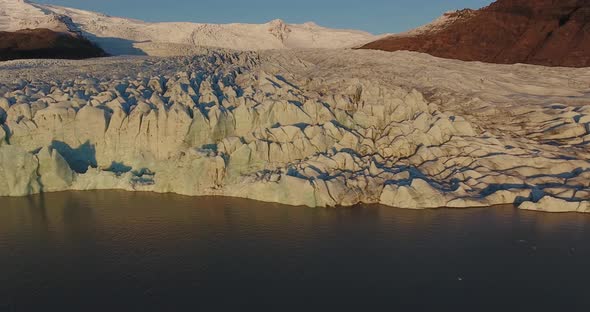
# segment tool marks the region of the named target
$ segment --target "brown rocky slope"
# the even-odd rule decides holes
[[[16,59],[48,58],[57,59],[82,59],[96,57],[107,56],[104,51],[89,41],[77,35],[68,33],[57,32],[47,29],[28,29],[14,32],[0,32],[0,61]]]
[[[417,31],[392,36],[364,45],[361,49],[372,49],[388,51],[407,50],[427,53],[439,57],[471,61],[479,61],[504,64],[523,63],[551,66],[590,67],[590,0],[499,0],[481,10],[463,10],[446,14],[443,19],[429,26],[422,27]]]

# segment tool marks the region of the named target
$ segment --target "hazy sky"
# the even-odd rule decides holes
[[[468,7],[479,8],[489,4],[493,0],[206,0],[48,0],[33,0],[34,2],[45,3],[97,11],[111,15],[128,17],[151,21],[182,21],[216,23],[242,22],[247,23],[263,23],[279,17],[290,23],[302,23],[308,21],[313,21],[323,26],[338,28],[360,29],[377,34],[403,31],[426,23],[439,16],[446,11]]]

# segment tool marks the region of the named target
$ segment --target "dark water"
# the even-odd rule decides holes
[[[572,214],[548,214],[517,211],[511,207],[469,210],[440,210],[414,211],[375,206],[333,209],[316,209],[268,204],[236,199],[194,198],[166,195],[103,191],[49,194],[27,198],[0,198],[0,311],[249,311],[253,310],[342,311],[367,311],[400,309],[396,311],[590,311],[590,215]]]

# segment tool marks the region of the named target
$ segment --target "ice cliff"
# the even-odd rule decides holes
[[[170,192],[192,196],[205,195],[233,196],[294,205],[329,206],[377,203],[403,208],[480,207],[501,204],[518,204],[523,208],[554,211],[590,211],[590,166],[588,155],[590,106],[525,104],[505,115],[505,105],[492,103],[524,93],[472,94],[467,98],[461,88],[483,83],[469,75],[479,75],[474,66],[487,71],[495,86],[485,90],[508,90],[515,78],[505,78],[495,65],[471,65],[401,52],[394,60],[388,54],[368,51],[280,52],[236,52],[211,50],[191,57],[114,59],[82,61],[24,61],[7,63],[0,67],[0,196],[13,196],[68,190],[119,189],[133,191]],[[457,64],[452,74],[465,84],[437,80],[436,72],[450,76],[448,64]],[[415,77],[404,82],[386,64]],[[576,92],[572,86],[559,88],[565,98]],[[526,67],[524,71],[535,72],[538,67]],[[531,93],[539,91],[528,84]]]

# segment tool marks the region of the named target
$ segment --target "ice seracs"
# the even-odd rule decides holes
[[[587,69],[568,69],[533,66],[505,66],[445,60],[408,52],[393,53],[347,50],[287,50],[252,52],[205,50],[194,56],[168,58],[122,58],[82,61],[17,61],[0,64],[0,195],[14,196],[64,190],[120,189],[132,191],[172,192],[187,195],[225,195],[295,205],[330,206],[378,203],[402,208],[479,207],[514,203],[524,209],[587,212],[590,199],[589,109],[587,88],[590,78]]]

